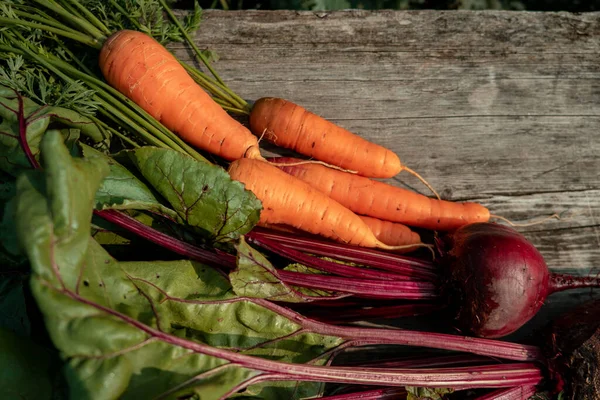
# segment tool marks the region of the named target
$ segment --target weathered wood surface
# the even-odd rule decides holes
[[[221,58],[214,65],[233,90],[250,100],[269,95],[285,97],[359,134],[396,151],[406,165],[420,172],[446,199],[481,201],[494,213],[517,221],[562,213],[570,218],[521,229],[543,254],[553,270],[575,269],[578,273],[599,273],[600,265],[600,13],[576,15],[567,13],[350,11],[326,13],[282,11],[276,12],[253,11],[235,12],[207,11],[195,41],[202,47],[216,51]],[[556,295],[533,325],[588,295],[587,291],[572,295]],[[427,193],[410,175],[401,173],[393,182]],[[192,55],[181,45],[173,47],[179,57],[190,60]]]

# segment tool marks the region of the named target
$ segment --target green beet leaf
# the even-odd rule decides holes
[[[37,159],[39,155],[39,146],[42,138],[48,129],[51,123],[55,122],[65,127],[75,129],[62,129],[61,133],[65,136],[64,140],[73,143],[81,132],[95,142],[99,142],[105,139],[96,125],[90,120],[74,111],[59,107],[52,107],[45,105],[40,106],[31,100],[23,97],[11,89],[0,86],[0,141],[0,153],[6,156],[0,158],[0,170],[15,176],[22,170],[32,168],[30,161],[21,146],[21,140],[25,138],[30,149],[33,157]]]
[[[303,332],[299,325],[258,302],[236,297],[226,276],[214,269],[188,260],[175,261],[117,262],[90,235],[92,209],[97,189],[108,170],[107,164],[100,159],[71,159],[59,133],[44,136],[42,144],[44,171],[27,172],[18,178],[16,220],[20,243],[32,265],[31,287],[51,338],[66,363],[64,372],[69,385],[69,397],[79,399],[139,399],[154,398],[175,399],[196,396],[204,400],[216,399],[240,387],[249,385],[245,392],[257,399],[292,398],[296,392],[311,398],[321,393],[322,385],[296,382],[261,382],[250,384],[262,371],[234,364],[204,349],[217,349],[228,354],[246,354],[270,360],[303,363],[315,359],[317,364],[327,361],[318,359],[341,343],[341,339]]]
[[[79,145],[85,158],[95,158],[104,160],[109,166],[109,172],[102,182],[96,194],[96,209],[143,210],[166,216],[172,219],[178,219],[178,215],[174,211],[160,203],[154,194],[148,186],[137,178],[134,174],[115,160],[107,155],[87,145],[80,143]]]
[[[454,389],[438,388],[414,387],[406,387],[407,394],[407,400],[444,400],[448,394],[454,393]]]
[[[273,301],[278,301],[296,303],[313,301],[319,298],[334,296],[335,294],[331,292],[300,288],[289,285],[282,281],[275,267],[259,252],[248,245],[242,238],[236,247],[237,251],[237,268],[228,275],[236,295],[266,299]],[[306,271],[306,267],[302,266],[289,267],[291,271]]]
[[[233,240],[248,232],[258,221],[262,205],[259,200],[240,183],[230,179],[229,175],[220,167],[200,162],[175,150],[144,147],[126,152],[128,156],[147,181],[167,200],[185,223],[200,230],[209,240],[216,242],[225,242]]]

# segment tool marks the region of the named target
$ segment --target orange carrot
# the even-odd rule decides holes
[[[109,37],[102,47],[99,58],[99,65],[105,78],[109,84],[128,97],[168,128],[192,145],[229,160],[245,157],[261,157],[258,147],[257,138],[246,128],[230,116],[198,85],[194,81],[171,53],[153,38],[141,32],[129,30],[121,30]]]
[[[263,204],[259,225],[267,226],[275,224],[284,224],[303,231],[322,236],[344,243],[367,247],[374,247],[391,250],[401,249],[406,246],[389,246],[379,241],[364,222],[354,213],[322,193],[312,188],[307,184],[280,170],[276,167],[266,162],[254,159],[242,158],[231,163],[228,171],[232,179],[242,182],[248,190],[252,191]]]
[[[287,166],[279,166],[283,171],[301,180],[335,200],[356,213],[411,226],[443,231],[452,230],[472,222],[484,222],[489,220],[490,216],[489,210],[480,204],[470,202],[460,203],[429,198],[423,195],[378,181],[326,167],[322,165],[307,163],[295,165],[288,165],[300,161],[293,158],[276,158],[269,161],[276,163],[283,163]]]
[[[388,245],[394,246],[398,246],[414,244],[419,244],[421,241],[419,234],[413,231],[405,225],[366,216],[359,216],[371,230],[378,240]]]
[[[356,172],[361,175],[370,177],[385,178],[394,176],[404,169],[397,155],[389,149],[366,140],[321,117],[306,110],[300,106],[288,101],[277,98],[261,98],[254,103],[249,120],[251,130],[255,135],[262,137],[278,146],[290,149],[323,162]]]

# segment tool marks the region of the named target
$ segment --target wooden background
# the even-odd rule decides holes
[[[214,65],[232,89],[250,101],[267,95],[287,98],[369,139],[394,150],[404,163],[422,174],[445,199],[478,201],[489,207],[493,213],[515,220],[529,220],[559,212],[568,218],[521,229],[540,250],[553,270],[590,274],[600,273],[600,25],[600,13],[576,15],[570,13],[391,11],[344,11],[340,12],[248,11],[236,12],[206,11],[196,41],[200,47],[214,50],[220,57]],[[520,337],[562,310],[590,297],[590,289],[553,296],[539,315],[515,337]],[[401,174],[391,182],[429,194],[411,175]],[[183,44],[172,46],[179,58],[190,60],[191,55]]]

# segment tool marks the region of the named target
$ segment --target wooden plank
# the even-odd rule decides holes
[[[348,11],[324,13],[285,11],[252,11],[236,12],[206,11],[201,29],[195,39],[199,46],[216,51],[220,57],[215,66],[233,90],[249,100],[271,95],[287,98],[365,137],[393,149],[407,165],[423,174],[446,199],[481,201],[494,213],[517,221],[559,213],[569,218],[522,229],[555,270],[568,269],[586,275],[600,272],[600,133],[600,13],[574,14],[569,13],[392,11]],[[586,291],[556,297],[548,314],[588,297]],[[427,193],[415,179],[403,173],[388,182]],[[171,47],[180,58],[190,61],[191,55],[182,43]]]

